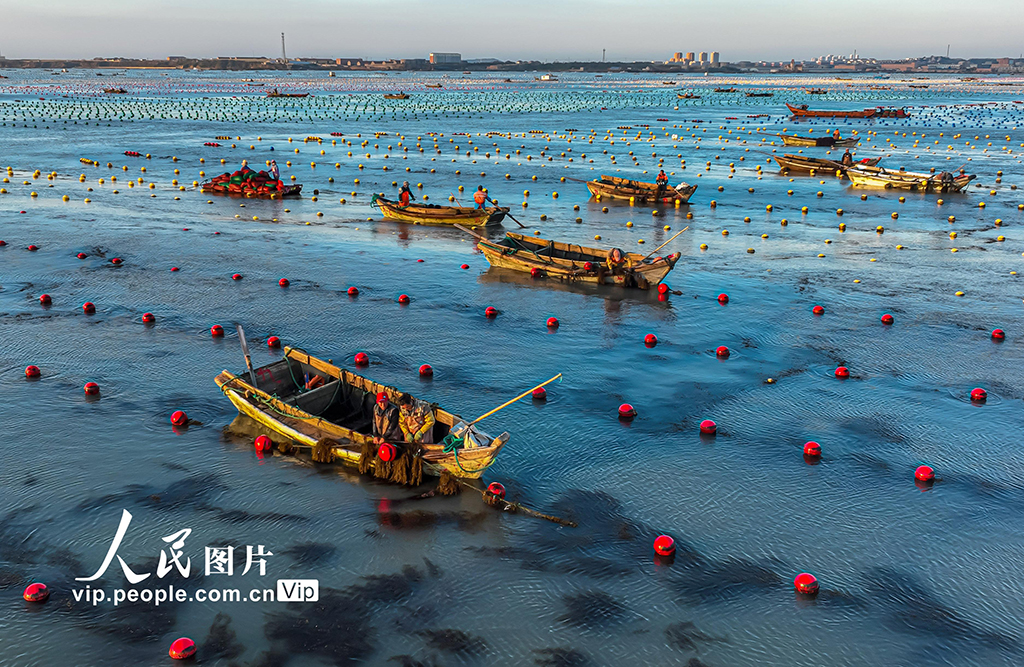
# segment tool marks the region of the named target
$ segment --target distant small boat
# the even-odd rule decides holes
[[[786,106],[794,116],[803,117],[853,118],[870,118],[876,116],[877,109],[866,109],[858,111],[838,111],[816,110],[810,110],[807,105],[801,105],[796,107],[787,103]]]
[[[380,210],[384,217],[394,221],[425,225],[452,225],[458,223],[469,226],[481,226],[499,223],[509,211],[509,207],[492,207],[484,209],[465,207],[412,204],[403,207],[399,202],[374,194],[370,205]]]
[[[813,173],[818,172],[844,172],[852,166],[876,166],[881,159],[880,157],[864,159],[854,165],[846,166],[839,161],[791,154],[786,154],[782,156],[772,156],[784,172],[792,171]]]
[[[425,87],[432,88],[443,88],[443,84],[437,83],[439,84],[425,84]]]
[[[796,135],[779,134],[783,141],[784,145],[807,147],[851,147],[856,145],[859,141],[859,137],[851,137],[836,139],[829,135],[818,137],[804,137]]]
[[[805,92],[811,95],[820,95],[827,94],[829,90],[818,88],[814,88],[810,89],[806,89]]]
[[[655,183],[644,182],[612,176],[602,175],[599,179],[587,181],[586,185],[592,194],[597,197],[608,197],[615,199],[627,201],[632,200],[636,203],[661,203],[677,201],[681,204],[686,204],[698,186],[684,183],[674,187],[669,185],[662,187]]]
[[[700,95],[696,95],[692,93],[681,94],[677,93],[677,98],[682,99],[700,99],[701,97]]]
[[[127,90],[123,88],[105,88],[102,92],[109,94],[126,94]]]
[[[770,92],[747,92],[744,96],[752,98],[757,97],[773,97],[774,93]]]
[[[544,81],[557,81],[558,79],[557,75],[551,74],[546,74],[541,76],[539,80]]]
[[[405,93],[392,93],[390,94],[386,94],[383,96],[385,100],[386,99],[400,100],[409,99],[409,95]]]
[[[309,96],[309,93],[282,93],[275,89],[266,93],[266,97],[271,98],[304,98]]]
[[[719,93],[734,93],[738,92],[738,89],[734,88],[716,88],[715,87],[714,92]]]

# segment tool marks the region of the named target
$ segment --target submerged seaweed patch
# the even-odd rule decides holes
[[[337,554],[337,549],[334,545],[323,543],[306,542],[306,543],[297,544],[280,551],[280,554],[291,557],[294,561],[296,565],[311,565],[324,563],[332,559]]]
[[[542,667],[586,667],[591,664],[590,658],[585,654],[575,649],[558,647],[554,648],[537,649],[533,651],[538,656],[534,659],[534,663]]]
[[[487,645],[483,639],[457,629],[444,629],[440,630],[425,630],[415,633],[424,638],[429,647],[443,652],[461,655],[478,655],[487,651]]]
[[[229,659],[237,657],[243,653],[244,647],[237,640],[237,635],[231,627],[231,617],[222,612],[218,612],[211,625],[206,638],[203,642],[198,651],[204,660]]]
[[[566,613],[559,617],[559,620],[574,626],[593,629],[621,623],[626,617],[626,607],[606,593],[601,591],[593,591],[564,596],[563,601],[566,607]]]
[[[726,640],[709,635],[698,629],[693,622],[685,622],[675,623],[667,627],[665,631],[666,638],[670,645],[680,650],[689,651],[698,651],[698,642],[717,642]]]

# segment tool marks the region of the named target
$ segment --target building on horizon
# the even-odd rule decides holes
[[[708,56],[707,52],[700,52],[699,55],[699,63],[702,64],[706,64],[708,61]]]
[[[462,57],[460,53],[429,53],[429,60],[430,64],[436,65],[440,64],[445,65],[460,64],[462,61]]]
[[[685,60],[684,61],[688,63],[694,62],[695,58],[695,53],[693,52],[687,52],[685,56]]]
[[[675,63],[679,62],[683,62],[683,56],[682,52],[675,52],[668,62]]]
[[[712,66],[716,66],[720,65],[720,53],[716,51],[712,51],[710,55],[710,63]]]

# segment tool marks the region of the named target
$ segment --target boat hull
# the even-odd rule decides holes
[[[800,107],[795,107],[787,103],[786,106],[794,116],[803,117],[849,118],[873,118],[877,113],[875,109],[868,109],[857,111],[840,111],[812,110]]]
[[[601,180],[587,181],[586,185],[591,194],[598,198],[608,198],[623,201],[631,201],[635,203],[673,203],[687,204],[697,188],[696,184],[678,188],[667,185],[659,197],[657,184],[637,181],[615,177],[602,176]]]
[[[627,253],[626,257],[634,265],[630,270],[623,272],[604,271],[606,250],[556,242],[510,233],[506,233],[506,241],[498,242],[480,239],[478,246],[491,266],[530,274],[538,278],[554,279],[569,283],[584,283],[648,289],[661,283],[672,270],[680,258],[679,253],[643,261],[643,256],[635,253]],[[568,257],[546,256],[542,253],[550,248]],[[513,243],[514,247],[502,243]]]
[[[854,186],[887,189],[892,189],[936,193],[954,193],[961,192],[976,176],[972,175],[955,176],[951,181],[942,182],[939,175],[910,172],[889,171],[876,167],[857,167],[846,170],[846,175]]]
[[[465,207],[431,207],[412,204],[404,207],[397,203],[382,197],[376,197],[371,205],[379,209],[386,219],[405,223],[427,225],[452,225],[459,224],[470,227],[484,226],[500,223],[509,211],[508,207],[492,207],[485,209],[476,209]]]
[[[349,466],[359,466],[363,444],[372,441],[370,436],[310,414],[253,386],[244,378],[224,370],[214,380],[238,411],[278,438],[282,438],[301,447],[312,447],[325,438],[335,443],[332,448],[335,460]],[[439,476],[445,469],[456,477],[478,480],[494,460],[509,438],[505,432],[501,436],[489,440],[488,446],[459,449],[457,458],[453,453],[445,452],[442,444],[424,444],[423,469],[425,475]],[[385,392],[395,401],[400,391],[348,372],[294,348],[286,348],[285,355],[295,363],[304,363],[328,377],[336,378],[370,393]],[[460,417],[437,408],[435,414],[436,420],[449,426],[462,422]],[[265,369],[256,369],[258,375]]]
[[[794,171],[813,174],[820,173],[835,173],[841,177],[848,168],[838,161],[790,154],[786,154],[782,156],[772,156],[784,172]],[[860,165],[875,166],[882,158],[872,158],[856,164]]]

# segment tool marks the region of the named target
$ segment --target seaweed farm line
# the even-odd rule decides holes
[[[191,637],[206,665],[773,665],[1018,665],[1024,663],[1021,541],[1024,309],[1024,79],[872,78],[559,74],[557,81],[540,81],[540,73],[251,73],[4,70],[0,89],[0,377],[7,460],[0,477],[0,637],[8,664],[155,664],[178,637]],[[472,492],[450,497],[429,494],[437,481],[404,488],[300,455],[254,451],[256,432],[213,383],[219,372],[246,369],[234,324],[243,325],[256,368],[282,358],[276,340],[471,419],[561,372],[542,400],[521,400],[482,421],[485,432],[512,435],[481,481],[504,485],[508,500],[578,524],[574,527],[496,510]],[[646,255],[679,232],[658,254],[682,253],[660,291],[572,283],[489,266],[473,237],[456,228],[387,222],[370,203],[376,193],[395,200],[405,180],[418,203],[469,206],[479,184],[512,215],[474,231],[496,242],[505,232]],[[850,156],[896,172],[975,174],[961,194],[855,186],[835,172],[782,172],[773,158],[788,154],[839,161],[844,149],[784,146],[780,135],[833,136],[858,138]],[[584,182],[605,175],[651,182],[662,168],[671,182],[698,186],[686,205],[655,206],[591,197]],[[303,185],[296,198],[221,197],[199,191],[198,183],[237,170],[243,161],[258,171],[277,161],[282,183]],[[73,595],[89,590],[166,589],[189,592],[164,604],[92,604]],[[832,111],[904,107],[908,118],[790,118],[785,103]],[[276,600],[235,604],[187,595],[211,589],[277,590]],[[46,583],[49,600],[29,603],[22,595],[33,582]],[[168,422],[179,409],[193,421],[185,429]],[[318,595],[289,598],[279,591],[314,590]],[[130,585],[126,572],[154,575]],[[269,89],[307,97],[266,97]]]

